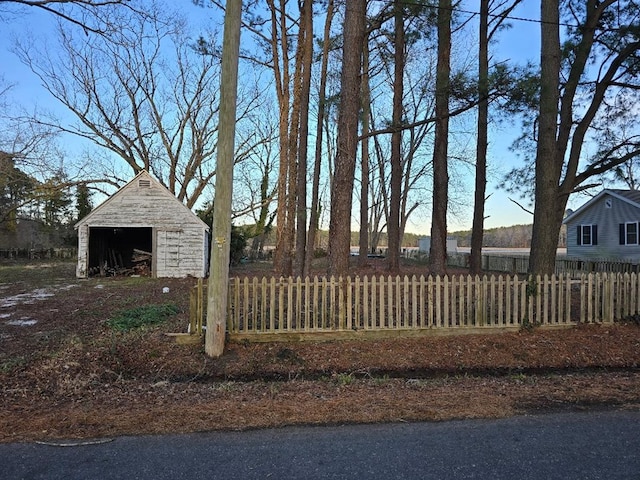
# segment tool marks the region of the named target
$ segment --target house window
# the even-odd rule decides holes
[[[597,234],[597,225],[577,225],[577,244],[585,246],[598,245]]]
[[[620,245],[638,245],[640,237],[640,230],[638,222],[628,222],[619,224],[620,232]]]

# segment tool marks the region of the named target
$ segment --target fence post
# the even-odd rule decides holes
[[[196,330],[197,306],[197,285],[190,290],[189,301],[189,326],[188,331],[191,335],[197,333]]]
[[[621,280],[621,275],[619,274],[615,275],[611,274],[612,279],[611,284],[611,302],[609,320],[611,322],[613,322],[615,318],[622,318],[622,313],[621,308],[624,300],[620,297],[625,294],[621,291],[624,287],[624,284]]]
[[[199,277],[197,288],[197,315],[196,319],[197,323],[196,328],[196,332],[201,335],[203,332],[204,310],[204,290],[203,279]]]

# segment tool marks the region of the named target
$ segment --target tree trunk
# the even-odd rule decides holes
[[[358,138],[358,116],[360,108],[360,79],[362,52],[365,35],[366,0],[352,0],[346,3],[344,26],[343,59],[341,79],[341,91],[334,181],[332,187],[329,244],[329,272],[338,275],[347,275],[349,266],[352,199]]]
[[[446,257],[448,190],[449,177],[448,172],[448,134],[450,57],[451,45],[451,0],[439,0],[438,7],[438,50],[435,109],[436,118],[433,163],[433,196],[431,242],[429,261],[431,273],[438,275],[446,274]]]
[[[400,216],[402,181],[402,157],[401,146],[402,140],[403,92],[404,50],[404,22],[403,9],[400,0],[394,0],[394,71],[392,124],[394,129],[391,140],[391,189],[388,224],[387,222],[388,242],[387,266],[390,273],[397,273],[399,269],[400,243]]]
[[[558,182],[560,177],[558,155],[564,156],[564,152],[557,152],[557,135],[561,58],[559,26],[559,0],[544,0],[541,9],[541,75],[540,84],[539,131],[536,157],[535,204],[531,254],[529,262],[529,271],[533,274],[552,274],[555,269],[555,253],[557,249],[559,231],[567,198],[559,198]]]
[[[326,81],[328,66],[328,62],[331,33],[331,26],[334,13],[334,4],[333,0],[328,0],[323,39],[323,46],[320,79],[318,117],[316,125],[316,139],[314,159],[314,166],[312,186],[311,213],[308,234],[303,275],[308,276],[314,256],[316,242],[316,237],[319,221],[320,210],[319,203],[319,188],[322,158],[322,149],[324,126],[326,94]]]
[[[288,224],[294,220],[289,217],[288,189],[290,172],[289,151],[289,120],[290,98],[289,48],[288,44],[284,5],[284,0],[280,0],[280,4],[277,9],[273,0],[266,0],[270,9],[272,34],[271,39],[271,47],[273,58],[274,78],[279,110],[279,148],[280,146],[277,203],[276,234],[276,245],[274,257],[274,268],[280,275],[287,276],[291,274],[291,254],[293,238],[289,234],[293,231]],[[277,35],[280,31],[280,41]],[[280,17],[277,16],[280,9]]]
[[[488,54],[488,28],[489,0],[481,0],[480,7],[479,46],[479,60],[478,93],[479,99],[477,125],[476,169],[475,182],[474,208],[471,241],[470,273],[475,274],[481,273],[482,265],[482,254],[486,185],[488,130],[488,97],[489,93],[488,76],[489,65]]]
[[[220,123],[218,141],[218,154],[212,232],[210,278],[208,283],[205,349],[208,356],[220,357],[224,350],[226,326],[231,230],[231,210],[233,175],[236,111],[240,32],[242,0],[228,0],[225,15],[225,19],[220,96]]]
[[[300,93],[298,101],[300,105],[298,140],[299,144],[298,153],[296,186],[296,246],[294,266],[294,272],[296,276],[302,276],[304,269],[304,263],[306,250],[307,210],[307,164],[309,117],[309,102],[312,64],[313,60],[313,0],[306,0],[302,2],[300,13],[301,21],[298,47],[301,53],[297,58],[297,68],[301,69],[300,82]]]
[[[606,101],[607,88],[611,87],[617,90],[628,86],[633,90],[637,90],[637,85],[627,85],[625,81],[635,77],[628,69],[627,63],[640,49],[640,43],[637,39],[612,49],[604,55],[593,52],[594,43],[607,28],[602,19],[607,18],[607,24],[617,15],[624,13],[624,9],[620,9],[616,0],[589,0],[585,2],[585,14],[578,39],[574,41],[571,51],[568,55],[570,62],[568,73],[561,72],[561,50],[559,30],[559,0],[550,0],[542,3],[541,16],[541,81],[538,146],[536,154],[535,206],[529,270],[533,274],[552,274],[555,269],[555,261],[564,211],[570,194],[582,183],[594,176],[598,176],[624,162],[626,158],[637,156],[640,149],[627,150],[625,155],[609,155],[593,160],[578,174],[578,169],[582,159],[582,149],[587,135],[598,112]],[[589,71],[598,71],[599,75],[588,95],[584,95],[580,90]],[[607,57],[606,63],[592,65],[595,56]],[[560,73],[564,83],[561,91],[560,84]],[[578,111],[583,112],[582,118],[576,118]],[[606,45],[598,40],[598,48]],[[633,8],[632,18],[637,14]],[[576,108],[577,101],[581,107]]]
[[[363,137],[361,141],[361,181],[360,204],[360,217],[359,248],[358,263],[359,267],[366,267],[368,263],[369,237],[369,160],[369,139],[367,135],[370,129],[370,109],[371,95],[369,81],[369,59],[368,36],[366,36],[363,45],[362,80],[362,133]]]

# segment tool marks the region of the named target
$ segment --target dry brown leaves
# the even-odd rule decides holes
[[[34,326],[14,326],[0,321],[0,442],[33,440],[271,427],[295,424],[331,424],[398,421],[437,421],[459,418],[492,418],[534,412],[595,408],[639,408],[640,402],[640,327],[633,325],[591,325],[562,330],[535,330],[491,335],[467,335],[408,339],[289,344],[231,344],[221,359],[206,358],[202,346],[179,346],[163,333],[184,330],[187,322],[188,290],[195,280],[105,279],[78,282],[75,288],[57,289],[54,296],[4,309],[1,313],[38,320]],[[115,311],[129,306],[172,301],[183,311],[165,326],[124,334],[114,333],[104,323]],[[32,291],[30,286],[18,283],[3,287],[0,298]],[[161,293],[164,286],[170,287],[170,294]],[[61,286],[74,281],[63,278]]]

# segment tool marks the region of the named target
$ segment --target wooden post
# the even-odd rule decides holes
[[[199,278],[197,283],[196,312],[196,322],[194,330],[192,330],[192,333],[197,333],[198,335],[202,335],[203,313],[203,279]]]
[[[198,313],[197,296],[197,287],[195,287],[190,290],[189,309],[189,334],[196,334],[197,317]]]
[[[207,312],[207,327],[205,339],[205,349],[207,356],[220,357],[224,350],[226,324],[231,227],[231,208],[235,138],[236,108],[241,15],[242,0],[228,0],[226,4],[221,71],[218,147],[213,221],[212,230],[210,279],[208,285]]]

